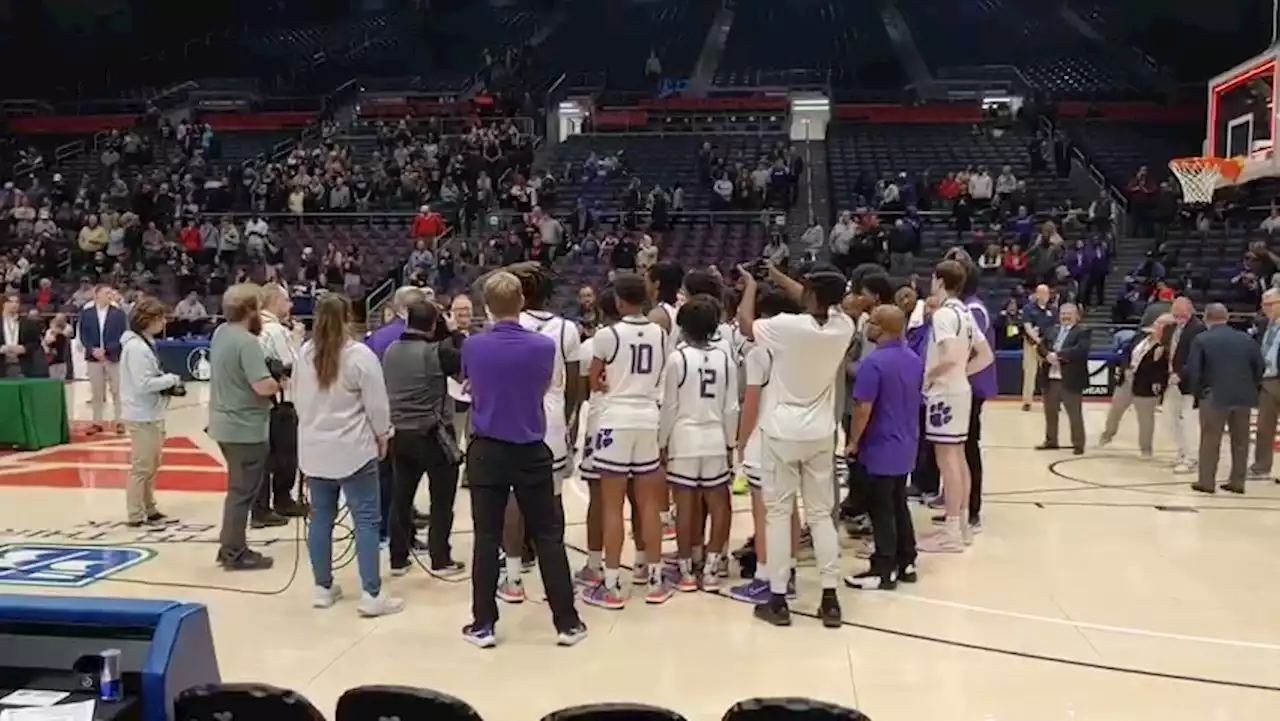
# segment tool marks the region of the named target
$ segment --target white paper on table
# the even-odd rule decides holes
[[[94,699],[81,702],[51,706],[8,709],[0,713],[0,721],[94,721],[94,714],[96,706]]]
[[[23,689],[11,693],[0,699],[0,705],[31,707],[41,707],[55,705],[69,696],[70,692]]]

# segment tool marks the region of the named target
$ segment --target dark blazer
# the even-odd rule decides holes
[[[42,342],[42,329],[40,323],[29,318],[20,318],[18,329],[18,342],[26,351],[15,360],[23,377],[30,378],[41,378],[48,377],[48,365]],[[0,354],[0,378],[6,377],[8,373],[9,357],[4,354]]]
[[[1178,390],[1184,394],[1193,394],[1192,387],[1187,381],[1187,366],[1191,347],[1196,337],[1206,330],[1205,324],[1198,318],[1192,318],[1186,325],[1171,358],[1171,372],[1179,377]],[[1166,329],[1162,340],[1166,347],[1171,347],[1176,329],[1176,325],[1170,325]]]
[[[1133,392],[1136,397],[1160,397],[1168,385],[1169,369],[1168,348],[1161,342],[1153,348],[1148,348],[1134,369],[1132,363],[1134,351],[1145,338],[1140,333],[1127,346],[1119,359],[1117,383],[1122,385],[1132,373],[1133,379]]]
[[[1058,353],[1063,385],[1068,392],[1081,393],[1089,384],[1088,358],[1091,346],[1091,329],[1078,324],[1068,331],[1061,349]],[[1038,349],[1042,356],[1046,356],[1053,351],[1061,326],[1055,326],[1043,338],[1043,343]],[[1041,383],[1048,380],[1049,364],[1041,365]]]
[[[1199,333],[1190,347],[1185,380],[1195,398],[1219,408],[1248,408],[1256,405],[1264,368],[1260,346],[1246,333],[1221,324]]]
[[[107,362],[119,362],[121,354],[121,337],[128,328],[128,320],[124,311],[114,306],[109,307],[106,314],[104,327],[100,327],[96,306],[91,306],[80,310],[77,335],[84,347],[86,360],[93,363],[96,359],[92,355],[93,350],[100,347],[104,349]]]

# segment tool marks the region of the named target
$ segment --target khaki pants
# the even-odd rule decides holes
[[[158,511],[155,499],[155,479],[160,466],[164,439],[164,421],[153,421],[139,422],[124,422],[131,444],[131,466],[126,489],[126,499],[129,522],[141,522]]]
[[[1024,339],[1022,347],[1022,401],[1024,405],[1028,405],[1033,401],[1036,380],[1039,369],[1040,360],[1036,344]]]
[[[87,366],[87,373],[91,391],[91,405],[92,419],[94,423],[102,423],[105,399],[109,391],[112,400],[113,420],[120,421],[119,370],[118,363],[108,362],[88,361]]]
[[[1258,475],[1269,475],[1272,469],[1277,428],[1277,420],[1280,415],[1280,378],[1263,379],[1259,396],[1255,445],[1255,456],[1251,472]]]
[[[1130,406],[1134,407],[1137,416],[1138,428],[1138,445],[1142,455],[1149,456],[1153,454],[1153,447],[1155,424],[1155,414],[1159,399],[1154,397],[1135,397],[1132,388],[1132,375],[1116,390],[1110,406],[1102,438],[1103,442],[1108,442],[1113,439],[1118,430],[1119,423]]]

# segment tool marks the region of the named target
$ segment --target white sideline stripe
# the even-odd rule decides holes
[[[1197,636],[1156,631],[1146,629],[1108,625],[1008,611],[950,601],[900,593],[898,597],[921,603],[985,614],[1104,632],[1144,637],[1222,646],[1270,651],[1280,651],[1280,645],[1274,644]]]

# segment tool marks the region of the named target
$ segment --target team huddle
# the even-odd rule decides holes
[[[579,430],[582,438],[578,474],[588,485],[587,562],[574,576],[586,604],[621,610],[629,599],[622,582],[622,553],[629,519],[635,547],[632,585],[643,586],[646,603],[664,604],[678,591],[714,590],[729,576],[729,540],[732,517],[731,482],[740,473],[751,488],[755,579],[728,591],[733,598],[772,608],[772,623],[786,623],[785,600],[795,596],[795,558],[802,534],[801,499],[824,590],[819,613],[826,625],[839,625],[840,611],[835,596],[840,545],[833,511],[839,503],[834,464],[843,399],[839,390],[854,339],[879,336],[871,313],[852,311],[847,278],[835,270],[813,270],[797,281],[769,268],[770,283],[760,284],[745,268],[733,289],[714,270],[685,272],[675,263],[661,262],[640,275],[621,273],[597,301],[604,323],[585,339],[574,323],[542,309],[551,292],[545,274],[516,267],[528,303],[520,324],[555,341],[558,359],[544,402],[547,424],[546,442],[562,477],[570,472]],[[966,268],[953,262],[960,274],[941,266],[933,281],[938,300],[929,320],[929,339],[915,384],[916,397],[901,433],[924,438],[934,445],[949,504],[937,551],[958,551],[970,539],[962,506],[952,510],[950,500],[968,499],[964,447],[969,432],[970,375],[990,361],[990,350],[967,305],[958,299]],[[519,554],[508,548],[506,571],[499,585],[499,599],[522,600]],[[913,556],[875,574],[914,581]],[[920,419],[922,405],[948,408],[939,418]],[[662,542],[675,536],[675,559],[663,555]],[[863,383],[851,389],[856,403],[867,402],[866,390]],[[867,431],[866,416],[854,433]]]

